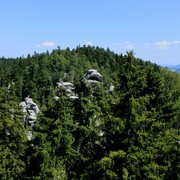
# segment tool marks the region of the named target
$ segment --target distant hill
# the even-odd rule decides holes
[[[180,73],[180,69],[177,69],[176,72]]]
[[[179,73],[180,73],[180,64],[172,66],[166,66],[171,70],[173,70]]]
[[[172,66],[166,66],[170,69],[175,70],[180,70],[180,64]]]

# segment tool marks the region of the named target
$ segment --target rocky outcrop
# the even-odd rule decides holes
[[[36,103],[34,103],[32,99],[30,97],[26,97],[23,102],[20,103],[20,110],[24,115],[24,119],[27,119],[29,121],[35,121],[37,118],[37,114],[39,113],[39,109]]]
[[[77,99],[78,97],[75,93],[75,91],[74,93],[75,88],[73,84],[69,82],[58,82],[57,85],[58,90],[62,88],[64,88],[66,92],[66,94],[69,98],[73,99]],[[60,95],[62,95],[58,92],[57,96],[55,96],[55,99],[58,100]]]
[[[21,111],[23,115],[24,125],[25,129],[28,129],[28,125],[29,126],[33,127],[37,118],[37,116],[40,111],[36,103],[34,103],[32,99],[29,97],[27,97],[19,104],[20,108],[20,112]],[[32,131],[27,130],[29,131],[27,131],[27,136],[28,140],[31,140],[32,138]]]
[[[109,92],[113,92],[114,91],[115,87],[112,83],[110,83]]]
[[[94,82],[93,83],[97,82],[101,82],[103,80],[103,76],[95,69],[91,69],[87,71],[89,72],[86,73],[86,78],[90,83]]]

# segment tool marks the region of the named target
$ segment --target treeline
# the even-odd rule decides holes
[[[91,46],[78,47],[72,50],[58,48],[49,53],[49,52],[31,55],[14,59],[0,58],[0,179],[4,180],[11,179],[49,179],[59,180],[66,179],[118,179],[168,179],[172,179],[176,180],[180,178],[180,140],[179,133],[180,111],[180,75],[167,69],[135,57],[133,50],[124,55],[119,55],[107,49]],[[19,104],[26,96],[30,96],[38,105],[41,113],[39,114],[35,125],[33,128],[33,139],[29,141],[26,134],[27,130],[23,125],[22,114],[19,108]],[[89,69],[96,69],[103,77],[103,81],[92,85],[87,82],[85,75]],[[74,83],[76,98],[72,99],[67,96],[64,88],[58,89],[56,84],[60,81]],[[109,89],[113,84],[114,90]],[[54,98],[58,93],[59,99]]]

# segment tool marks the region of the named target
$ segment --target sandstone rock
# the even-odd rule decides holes
[[[77,96],[76,96],[74,91],[75,89],[74,85],[72,83],[68,82],[61,82],[63,81],[57,83],[57,88],[59,88],[64,87],[66,91],[66,95],[72,99],[76,99],[79,97]],[[56,101],[57,100],[59,99],[59,92],[58,95],[54,97]]]
[[[33,101],[30,97],[26,97],[23,102],[22,102],[18,105],[20,106],[20,110],[23,114],[23,117],[22,117],[24,121],[25,123],[25,121],[30,122],[31,120],[31,122],[36,120],[37,119],[37,115],[40,111],[37,105]],[[34,121],[33,123],[29,123],[33,126],[34,126]]]
[[[113,92],[114,91],[115,87],[112,83],[110,83],[109,92]]]
[[[95,69],[91,69],[87,71],[89,72],[86,73],[86,79],[89,80],[93,80],[101,82],[103,80],[103,76],[96,70]]]

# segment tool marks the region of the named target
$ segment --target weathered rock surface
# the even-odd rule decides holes
[[[58,82],[57,84],[57,88],[64,88],[66,90],[66,94],[69,98],[73,99],[77,99],[79,97],[77,96],[76,96],[74,91],[75,89],[74,85],[72,83],[68,82]],[[58,100],[60,95],[60,94],[54,97],[56,98],[54,99]]]
[[[91,80],[101,82],[103,80],[103,76],[95,69],[91,69],[87,71],[89,72],[86,73],[86,78],[87,80]]]
[[[39,113],[39,109],[37,105],[33,101],[30,97],[26,97],[23,102],[22,101],[19,105],[20,107],[20,111],[23,113],[25,113],[24,116],[25,114],[24,118],[26,118],[29,122],[30,120],[35,121],[37,118],[37,114]]]
[[[24,126],[27,130],[27,127],[29,126],[33,127],[37,118],[37,116],[40,111],[36,103],[34,103],[32,99],[30,97],[26,97],[19,105],[20,106],[20,110],[23,114]],[[32,136],[32,131],[28,131],[30,130],[27,131],[27,136],[28,140],[32,140],[33,134]]]
[[[109,92],[113,92],[114,91],[115,87],[112,83],[110,83]]]

